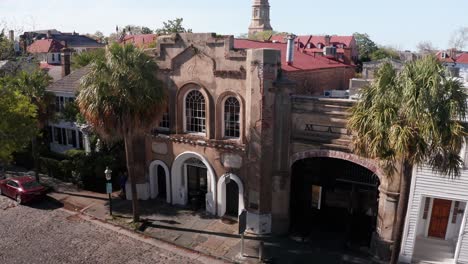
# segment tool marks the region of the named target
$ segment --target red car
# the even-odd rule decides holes
[[[16,200],[19,204],[23,204],[43,197],[46,192],[46,188],[38,183],[33,177],[27,176],[12,178],[5,179],[0,181],[0,195],[5,195],[10,197]]]

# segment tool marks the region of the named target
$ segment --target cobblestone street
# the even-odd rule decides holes
[[[85,220],[79,216],[60,209],[61,204],[50,199],[24,206],[17,206],[14,201],[4,196],[0,196],[0,263],[10,264],[15,263],[139,263],[201,263],[194,254],[180,250],[181,254],[168,250],[159,248],[155,246],[102,227]]]

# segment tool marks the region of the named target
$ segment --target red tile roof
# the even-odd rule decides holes
[[[314,70],[330,68],[349,67],[353,67],[342,63],[343,62],[338,61],[322,56],[316,56],[310,53],[303,53],[299,51],[295,50],[294,55],[294,60],[293,65],[288,65],[286,61],[286,56],[287,44],[282,43],[262,42],[244,39],[235,39],[234,47],[240,49],[259,49],[261,48],[276,49],[281,51],[281,57],[282,69],[285,71],[297,71]]]
[[[65,47],[58,41],[51,39],[44,39],[42,40],[37,40],[27,47],[27,51],[30,53],[41,53],[56,52],[60,52],[61,49]]]
[[[437,57],[439,61],[449,63],[453,63],[454,61],[450,56],[449,52],[447,51],[440,51],[436,53],[436,57]],[[444,59],[442,56],[443,53],[447,54],[446,55],[446,56]]]
[[[457,59],[457,63],[468,64],[468,53],[463,53],[459,55]]]
[[[130,43],[135,45],[136,46],[141,48],[146,47],[150,44],[155,42],[157,38],[158,35],[156,34],[140,34],[138,35],[128,35],[123,38],[124,39],[119,42],[125,44],[126,44]]]

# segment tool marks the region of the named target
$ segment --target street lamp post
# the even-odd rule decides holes
[[[112,174],[112,170],[107,167],[106,168],[105,172],[104,170],[106,181],[107,179],[106,190],[107,194],[108,192],[109,202],[109,211],[111,217],[112,215],[112,198],[111,200],[112,186],[111,180]]]

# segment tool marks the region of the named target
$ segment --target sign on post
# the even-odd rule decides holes
[[[243,234],[245,232],[247,224],[247,212],[244,208],[239,216],[239,234]]]
[[[111,194],[112,192],[112,183],[107,183],[106,186],[106,192],[107,194]]]

